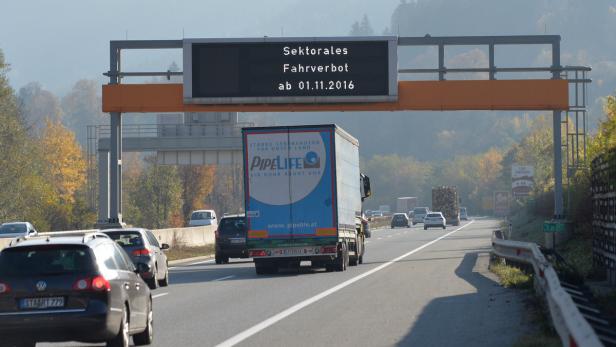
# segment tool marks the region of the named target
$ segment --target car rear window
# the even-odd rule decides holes
[[[140,233],[134,231],[130,232],[126,232],[122,231],[123,232],[110,232],[106,233],[111,239],[117,242],[120,246],[125,247],[140,247],[144,245],[143,239]]]
[[[400,214],[397,214],[393,216],[395,217],[393,218],[398,219],[404,219],[405,216]]]
[[[223,235],[227,235],[241,233],[245,232],[245,218],[223,218],[220,222],[219,229],[219,233]]]
[[[6,234],[21,233],[25,233],[27,229],[25,224],[5,224],[1,226],[0,227],[0,234]]]
[[[425,208],[416,208],[413,210],[415,214],[425,214],[427,213],[427,209]]]
[[[0,252],[0,277],[4,276],[25,277],[32,276],[59,275],[81,273],[90,273],[95,269],[89,247],[72,245],[46,245],[44,246],[20,247],[6,249]]]
[[[191,220],[205,220],[212,219],[212,215],[211,212],[193,212],[191,216]]]
[[[428,217],[441,217],[441,214],[437,213],[431,213],[426,216]]]

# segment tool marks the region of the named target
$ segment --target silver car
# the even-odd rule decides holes
[[[21,237],[36,236],[38,233],[31,223],[27,222],[12,222],[8,223],[4,223],[0,225],[0,238],[14,238]]]
[[[446,220],[442,213],[440,212],[429,212],[424,219],[424,230],[426,230],[431,227],[439,227],[443,229],[446,229]]]

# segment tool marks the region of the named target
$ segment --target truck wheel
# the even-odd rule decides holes
[[[335,269],[337,271],[344,271],[346,270],[349,263],[349,256],[346,244],[346,242],[342,243],[341,251],[339,255],[336,260]]]
[[[349,258],[349,266],[357,266],[358,264],[358,257],[356,256],[354,256]]]
[[[221,264],[223,263],[222,258],[222,257],[217,254],[215,256],[215,263],[217,264]]]

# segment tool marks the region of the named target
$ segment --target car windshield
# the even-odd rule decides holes
[[[56,245],[50,246],[46,245],[44,246],[18,247],[6,249],[0,252],[0,279],[4,276],[27,277],[32,276],[59,275],[79,273],[89,273],[94,270],[94,266],[89,248],[84,246],[62,245],[58,246]]]
[[[26,225],[21,223],[16,223],[12,224],[4,224],[0,226],[0,234],[10,234],[21,233],[25,233],[27,229]]]
[[[143,239],[140,233],[135,231],[129,232],[121,231],[123,232],[107,232],[106,234],[113,240],[117,242],[120,246],[125,247],[139,247],[144,245]]]
[[[220,222],[219,231],[222,235],[234,235],[238,233],[245,233],[245,222],[244,218],[225,218]]]
[[[441,214],[437,213],[431,213],[426,216],[428,217],[441,217]]]
[[[207,211],[203,211],[205,212],[193,212],[191,216],[191,220],[203,220],[212,219],[212,215],[211,212]]]
[[[427,213],[427,209],[425,208],[416,208],[413,210],[414,214],[425,214]]]
[[[404,219],[405,216],[401,214],[397,214],[393,216],[395,217],[393,218],[398,219]]]

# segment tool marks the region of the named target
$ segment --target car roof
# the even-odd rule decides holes
[[[235,218],[245,218],[245,214],[233,214],[231,215],[222,215],[224,216],[220,219]]]
[[[148,229],[142,228],[115,228],[113,229],[106,229],[100,231],[104,233],[111,232],[144,232]]]
[[[45,245],[86,245],[93,246],[96,244],[110,240],[108,236],[98,231],[70,231],[66,232],[59,232],[41,233],[36,236],[26,237],[22,237],[12,240],[10,244],[6,248],[6,249],[22,247]]]
[[[201,210],[195,210],[190,213],[201,212],[214,212],[214,210],[208,209],[205,209]]]
[[[10,225],[21,224],[25,224],[27,225],[31,223],[27,222],[21,222],[17,221],[15,222],[7,222],[0,224],[3,225]]]
[[[394,215],[406,215],[406,213],[394,213]]]

